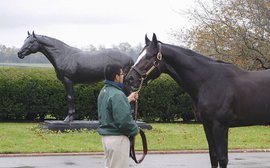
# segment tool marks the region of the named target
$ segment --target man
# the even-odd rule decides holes
[[[122,89],[123,89],[124,85],[123,83],[124,79],[124,74],[122,69],[120,65],[107,65],[104,71],[105,81],[105,86],[101,90],[98,97],[98,107],[99,127],[98,131],[101,136],[102,134],[102,140],[105,156],[105,168],[127,168],[129,161],[129,155],[130,145],[129,136],[135,136],[138,132],[138,126],[132,117],[130,104],[129,103],[138,99],[138,92],[132,92],[127,98]]]

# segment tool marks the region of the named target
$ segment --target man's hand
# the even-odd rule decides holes
[[[138,92],[132,92],[128,97],[128,101],[130,102],[135,101],[137,100],[139,96]]]

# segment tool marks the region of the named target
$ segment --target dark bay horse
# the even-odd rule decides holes
[[[126,76],[126,82],[134,89],[139,88],[142,83],[147,83],[156,78],[162,73],[167,73],[177,82],[182,85],[192,98],[196,109],[195,114],[197,118],[203,125],[208,143],[211,164],[213,168],[221,167],[226,168],[228,163],[228,131],[230,127],[248,126],[269,124],[270,120],[270,70],[266,70],[250,72],[241,69],[232,64],[211,59],[188,49],[168,44],[164,44],[158,41],[154,33],[151,41],[145,36],[146,44],[134,65]]]
[[[35,35],[34,31],[31,35],[28,31],[28,36],[25,40],[23,45],[18,53],[18,57],[22,59],[26,56],[33,53],[39,52],[43,53],[52,64],[54,66],[57,77],[64,84],[67,95],[68,110],[68,114],[64,121],[73,121],[74,117],[75,110],[74,103],[74,97],[73,84],[80,83],[92,83],[100,81],[104,79],[103,72],[104,67],[108,64],[112,64],[116,63],[122,65],[124,72],[128,72],[130,68],[134,63],[133,59],[125,54],[121,52],[116,50],[110,49],[94,52],[86,52],[70,46],[56,39],[50,37],[39,35]]]

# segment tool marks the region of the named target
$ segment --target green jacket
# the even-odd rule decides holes
[[[138,130],[138,126],[134,120],[133,119],[131,112],[131,108],[127,98],[121,88],[116,85],[112,83],[105,83],[105,85],[101,90],[98,97],[98,112],[99,124],[98,133],[101,135],[119,135],[134,136],[137,134]]]

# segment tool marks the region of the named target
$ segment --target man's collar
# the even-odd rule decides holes
[[[105,83],[106,84],[110,84],[118,87],[122,89],[125,87],[125,84],[113,81],[109,80],[105,80],[104,84]]]

